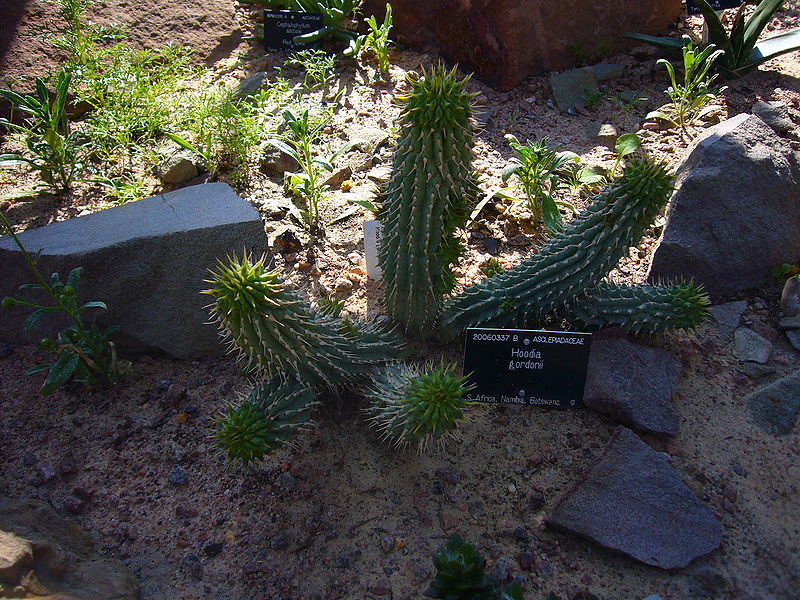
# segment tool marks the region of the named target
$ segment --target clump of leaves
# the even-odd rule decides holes
[[[563,231],[563,222],[558,206],[564,207],[574,212],[574,208],[569,202],[555,199],[556,192],[566,187],[565,169],[571,163],[576,163],[580,160],[577,154],[567,151],[559,151],[557,147],[549,147],[547,137],[535,143],[529,142],[522,144],[513,134],[507,134],[505,137],[515,154],[502,172],[502,181],[507,182],[513,175],[518,179],[518,185],[525,194],[527,207],[531,213],[533,222],[543,221],[546,228],[552,233]]]
[[[369,28],[368,33],[358,36],[351,44],[344,54],[348,56],[359,56],[365,54],[372,54],[378,62],[378,72],[383,73],[388,72],[389,64],[389,48],[395,43],[389,39],[389,35],[392,25],[392,9],[391,5],[387,3],[385,17],[382,25],[378,26],[377,22],[374,16],[370,16],[364,21]]]
[[[284,122],[292,135],[280,135],[267,139],[266,143],[291,157],[300,166],[300,171],[289,174],[287,182],[289,191],[301,195],[306,200],[306,206],[299,211],[304,225],[311,231],[318,231],[323,225],[320,219],[320,206],[328,197],[329,186],[324,184],[324,172],[333,172],[333,164],[342,154],[364,140],[355,139],[343,145],[327,159],[317,156],[314,150],[314,145],[321,137],[330,117],[326,117],[315,123],[307,109],[299,111],[288,108],[283,111]]]
[[[497,274],[501,273],[505,270],[502,265],[497,258],[492,257],[487,260],[480,268],[481,273],[486,277],[491,277]]]
[[[336,60],[335,56],[321,50],[313,49],[307,49],[292,53],[285,62],[285,66],[294,66],[302,68],[304,72],[304,77],[303,86],[307,91],[325,85],[332,79],[336,64]]]
[[[602,187],[614,180],[617,170],[625,157],[630,155],[637,151],[641,144],[641,139],[634,133],[626,133],[618,137],[615,143],[616,158],[613,166],[608,170],[602,169],[602,173],[592,167],[588,167],[569,169],[567,178],[570,186],[577,191],[583,188],[589,188],[594,194]]]
[[[437,573],[424,595],[431,598],[446,600],[523,600],[523,595],[518,583],[505,585],[484,572],[486,562],[472,545],[465,542],[458,536],[452,536],[446,547],[432,557]]]
[[[10,296],[3,298],[2,305],[6,309],[18,306],[33,308],[34,312],[25,320],[24,329],[29,333],[40,319],[49,313],[61,313],[69,319],[70,325],[54,339],[47,337],[41,341],[41,347],[52,355],[52,362],[31,368],[27,373],[31,374],[47,370],[48,374],[40,391],[43,396],[49,395],[71,379],[93,389],[101,389],[117,383],[128,365],[118,360],[114,344],[108,339],[117,327],[102,330],[93,323],[87,328],[80,314],[91,308],[107,309],[104,302],[92,301],[81,304],[79,300],[81,267],[75,268],[69,273],[66,283],[62,282],[58,273],[53,273],[49,283],[43,278],[34,261],[12,229],[6,217],[0,213],[0,233],[8,233],[17,245],[38,283],[22,285],[20,289],[33,289],[45,291],[52,301],[52,305]]]
[[[796,275],[800,272],[800,268],[797,264],[783,263],[782,264],[774,266],[770,269],[770,273],[772,277],[779,278],[785,278],[790,277]]]
[[[800,48],[800,28],[778,34],[757,42],[760,35],[773,16],[782,6],[783,0],[749,0],[742,2],[732,21],[729,34],[712,5],[705,0],[694,0],[697,6],[703,14],[708,29],[710,41],[717,47],[723,50],[724,54],[714,67],[728,79],[739,78],[756,69],[763,63],[773,58]],[[671,50],[682,48],[682,41],[674,38],[628,33],[626,37]],[[749,11],[752,4],[757,4],[756,9]]]
[[[26,150],[20,153],[8,153],[0,155],[0,165],[5,166],[25,164],[38,173],[42,180],[56,193],[66,191],[76,179],[83,166],[79,159],[79,152],[85,145],[71,129],[67,116],[67,99],[72,77],[65,69],[61,69],[57,75],[55,96],[52,100],[44,79],[36,78],[36,94],[24,96],[10,90],[0,90],[0,95],[10,103],[13,110],[27,115],[23,124],[18,124],[4,118],[0,118],[0,124],[11,131],[19,134]]]
[[[654,111],[645,117],[664,120],[681,127],[685,132],[687,126],[710,111],[709,105],[723,89],[711,87],[717,75],[709,75],[709,71],[717,60],[724,54],[724,50],[716,50],[712,43],[700,51],[695,48],[689,36],[684,35],[682,48],[684,75],[681,83],[677,81],[675,69],[671,63],[665,59],[659,59],[656,64],[665,66],[669,75],[670,85],[666,91],[672,102],[668,110]]]

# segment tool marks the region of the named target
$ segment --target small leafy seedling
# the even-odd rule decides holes
[[[34,284],[24,284],[20,289],[44,290],[50,297],[53,304],[49,305],[15,296],[2,298],[3,309],[22,305],[35,310],[24,322],[24,330],[29,333],[40,319],[49,313],[63,313],[72,323],[54,339],[47,337],[41,341],[40,346],[52,355],[52,362],[32,368],[27,372],[31,374],[47,370],[48,374],[40,391],[43,397],[52,393],[71,379],[93,389],[101,389],[117,383],[128,364],[118,361],[114,344],[108,338],[117,328],[101,330],[94,323],[88,327],[84,324],[81,315],[84,311],[94,308],[107,309],[105,303],[96,300],[80,304],[79,299],[81,267],[75,268],[69,273],[66,283],[62,282],[58,273],[52,273],[50,284],[43,278],[34,261],[12,229],[6,217],[0,213],[0,232],[11,236],[38,282]]]
[[[516,156],[512,157],[502,173],[502,179],[505,183],[514,175],[518,180],[518,185],[525,194],[527,207],[531,213],[533,222],[543,221],[546,228],[552,233],[563,231],[563,223],[558,206],[565,207],[574,212],[574,207],[568,202],[555,200],[554,194],[566,186],[564,172],[569,164],[579,162],[578,154],[567,151],[559,151],[557,147],[549,147],[547,137],[535,143],[521,144],[514,135],[508,133],[505,137]],[[504,192],[514,187],[501,190]]]
[[[292,53],[285,62],[285,66],[296,66],[302,68],[304,72],[303,88],[309,90],[326,85],[332,79],[336,63],[336,57],[321,50],[313,49],[307,49]]]
[[[388,72],[389,64],[389,49],[395,43],[389,39],[389,35],[392,25],[392,10],[391,5],[386,3],[386,14],[382,25],[378,26],[377,22],[374,16],[370,16],[364,21],[370,29],[368,33],[358,36],[344,53],[347,56],[359,56],[365,54],[372,54],[376,58],[378,65],[378,72],[383,73]]]
[[[424,595],[431,598],[446,600],[523,600],[522,591],[518,583],[507,585],[484,573],[486,562],[472,545],[465,542],[458,536],[454,535],[449,540],[446,547],[432,557],[437,573]]]
[[[681,84],[677,81],[675,69],[671,63],[664,59],[659,59],[656,64],[665,66],[671,83],[666,92],[673,103],[667,111],[655,111],[648,114],[645,119],[660,119],[680,127],[685,131],[688,126],[711,110],[708,106],[722,90],[711,87],[717,75],[709,75],[709,71],[717,60],[724,54],[724,50],[716,50],[713,44],[708,45],[701,51],[695,49],[689,36],[684,35],[682,48],[684,75]]]

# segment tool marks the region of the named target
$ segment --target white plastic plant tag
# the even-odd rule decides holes
[[[368,279],[381,280],[381,270],[378,264],[378,253],[383,231],[383,225],[378,221],[375,220],[371,221],[365,221],[363,225],[365,256]]]

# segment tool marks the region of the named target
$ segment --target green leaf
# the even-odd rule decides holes
[[[519,170],[522,165],[516,162],[513,162],[506,165],[503,169],[501,176],[502,181],[505,182],[513,175]]]
[[[72,269],[68,275],[68,280],[67,285],[69,285],[73,288],[75,297],[79,296],[80,290],[80,278],[84,267],[77,267]]]
[[[652,45],[660,47],[679,50],[682,48],[683,44],[681,40],[675,38],[634,33],[624,33],[623,37],[643,42]]]
[[[52,312],[52,310],[38,309],[28,316],[26,320],[24,321],[23,328],[26,333],[30,332],[33,328],[43,316],[49,312]]]
[[[77,368],[80,358],[77,353],[70,351],[65,351],[60,355],[58,359],[52,366],[40,391],[41,396],[47,396],[67,382],[74,373]]]
[[[82,305],[78,310],[79,313],[87,309],[92,308],[100,308],[107,311],[107,306],[104,302],[100,301],[91,301]]]
[[[564,230],[561,215],[555,202],[549,193],[543,193],[541,201],[542,219],[547,230],[553,235]]]
[[[623,157],[635,152],[641,143],[640,138],[634,133],[627,133],[627,134],[620,135],[615,144],[615,150],[619,156]]]
[[[356,198],[347,198],[348,201],[352,203],[363,207],[373,212],[373,213],[377,213],[377,207],[370,201],[366,199]]]

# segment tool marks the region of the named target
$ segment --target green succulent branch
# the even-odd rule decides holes
[[[420,452],[433,442],[440,443],[453,434],[458,425],[465,417],[464,410],[470,403],[464,397],[471,388],[466,383],[466,377],[457,376],[454,366],[434,365],[420,366],[401,363],[385,365],[375,376],[371,384],[365,387],[364,392],[370,403],[366,410],[370,421],[382,435],[384,439],[400,446],[416,444]]]
[[[226,263],[219,261],[217,270],[207,282],[213,287],[203,292],[216,298],[212,308],[223,333],[248,361],[249,369],[261,371],[268,377],[293,376],[310,385],[321,384],[327,385],[348,384],[363,378],[372,366],[396,359],[402,346],[395,336],[370,323],[355,323],[336,317],[311,312],[309,305],[305,302],[279,278],[277,272],[265,268],[265,256],[254,262],[245,253],[240,260],[230,257]]]
[[[227,456],[230,462],[246,465],[262,459],[277,448],[290,442],[297,430],[310,422],[310,416],[317,403],[315,394],[312,388],[296,380],[277,377],[257,386],[246,399],[237,405],[230,405],[215,419],[216,431],[213,437],[215,443]]]
[[[562,311],[583,294],[597,286],[630,247],[638,243],[645,230],[665,207],[672,190],[672,178],[663,165],[644,159],[631,161],[621,176],[599,194],[591,205],[570,223],[564,232],[553,237],[539,252],[514,268],[494,276],[468,288],[448,301],[444,307],[439,322],[441,335],[445,340],[453,339],[469,326],[500,327],[540,320],[547,315]]]

